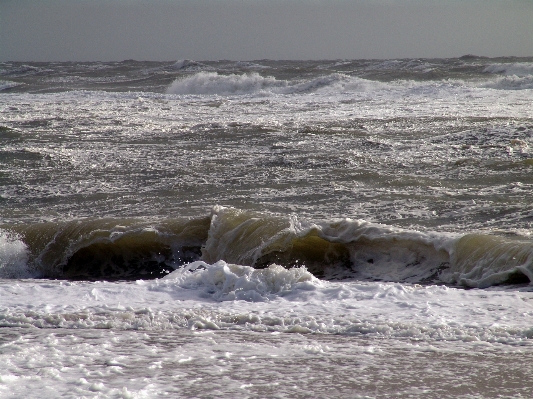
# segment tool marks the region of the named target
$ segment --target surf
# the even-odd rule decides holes
[[[441,284],[474,288],[483,288],[505,284],[529,284],[533,279],[533,245],[526,238],[479,234],[460,234],[415,231],[350,218],[310,222],[295,215],[273,215],[215,206],[210,215],[199,218],[168,219],[155,222],[138,219],[77,220],[68,222],[2,226],[2,236],[0,277],[5,278],[20,278],[29,277],[74,280],[129,280],[161,278],[198,261],[211,265],[221,261],[260,270],[276,265],[287,269],[303,267],[317,278],[327,280],[349,279],[363,281],[379,281],[421,284]]]

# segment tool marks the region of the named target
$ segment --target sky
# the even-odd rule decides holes
[[[205,0],[0,0],[0,61],[118,61],[127,59],[165,61],[184,59],[204,60],[307,59],[329,59],[457,57],[467,54],[483,56],[533,56],[533,0]]]

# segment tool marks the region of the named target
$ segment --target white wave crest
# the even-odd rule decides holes
[[[216,72],[200,72],[192,76],[182,79],[174,81],[167,90],[167,94],[218,94],[222,95],[255,93],[273,87],[286,87],[287,81],[279,81],[272,77],[263,77],[257,73],[238,75],[233,74],[229,75],[220,75]]]
[[[309,80],[303,80],[293,83],[283,80],[278,80],[271,76],[264,77],[256,72],[248,74],[236,75],[220,75],[216,72],[200,72],[194,75],[174,81],[167,90],[167,94],[220,95],[251,94],[293,94],[315,92],[329,93],[350,92],[367,92],[382,88],[384,84],[336,73],[317,77]]]
[[[533,89],[533,63],[514,63],[510,64],[492,64],[487,66],[482,72],[500,75],[490,82],[487,83],[482,87],[500,90],[520,90]]]
[[[26,245],[16,236],[3,230],[0,230],[0,278],[24,278],[31,277],[28,267],[28,250]]]
[[[20,83],[10,81],[0,80],[0,91],[6,90],[9,89],[16,87],[20,85]]]
[[[247,61],[237,61],[235,65],[240,68],[255,69],[268,69],[271,67]]]
[[[520,77],[531,76],[533,75],[533,63],[513,63],[511,64],[493,64],[486,67],[486,68],[482,71],[486,73],[501,74],[509,76],[516,76]]]
[[[533,75],[526,76],[520,77],[522,76],[511,75],[513,76],[501,76],[495,79],[494,81],[486,83],[483,87],[491,89],[504,90],[524,90],[533,89]]]
[[[244,300],[254,302],[264,302],[279,296],[284,296],[299,290],[314,290],[320,282],[304,267],[287,269],[274,263],[265,269],[258,270],[248,266],[229,264],[223,261],[219,261],[211,265],[201,261],[197,261],[190,264],[169,274],[165,279],[175,279],[182,288],[197,289],[204,288],[204,296],[210,297],[218,301]]]
[[[177,70],[190,71],[194,71],[211,70],[212,68],[207,65],[201,63],[193,60],[187,59],[182,59],[184,60],[179,60],[169,67],[169,69]]]
[[[194,61],[187,59],[183,60],[179,60],[175,62],[172,66],[175,69],[181,69],[191,65],[196,65],[196,63]]]
[[[295,215],[289,220],[258,215],[253,215],[231,208],[215,207],[207,240],[202,250],[202,260],[213,263],[221,259],[229,262],[255,266],[271,262],[286,262],[286,264],[296,264],[295,259],[312,271],[332,275],[339,275],[345,273],[351,277],[367,280],[404,281],[415,283],[437,276],[442,265],[447,263],[457,237],[449,234],[424,233],[399,229],[388,226],[370,223],[363,220],[343,219],[320,223],[313,223],[299,220]],[[352,266],[346,268],[346,261]]]

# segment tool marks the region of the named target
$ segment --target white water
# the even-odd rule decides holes
[[[491,73],[508,75],[521,76],[521,77],[533,75],[533,63],[513,63],[511,64],[494,64],[487,66],[484,70],[484,72]]]
[[[55,398],[59,394],[69,397],[157,397],[163,393],[181,396],[288,397],[331,394],[331,390],[343,397],[408,397],[440,391],[439,397],[491,397],[495,392],[510,398],[531,388],[526,379],[515,385],[509,373],[519,376],[531,372],[533,292],[470,290],[389,283],[327,282],[318,280],[302,269],[287,270],[275,266],[262,270],[219,262],[213,265],[199,262],[159,280],[127,283],[96,282],[92,283],[28,280],[0,281],[0,325],[11,329],[1,329],[0,393],[5,397]],[[492,369],[481,374],[475,371],[476,365]],[[332,386],[325,378],[340,378]]]
[[[328,282],[318,280],[303,269],[287,270],[276,265],[259,271],[246,266],[230,265],[222,261],[211,265],[199,262],[171,273],[165,279],[127,283],[97,282],[93,283],[56,281],[22,280],[15,282],[3,280],[1,286],[1,322],[2,326],[81,328],[106,328],[160,330],[176,328],[282,332],[361,333],[376,337],[408,337],[420,340],[478,341],[530,345],[533,310],[533,293],[525,292],[462,290],[441,286],[423,286],[392,283]]]
[[[29,260],[27,246],[17,237],[13,234],[0,229],[0,279],[5,278],[26,278],[32,276],[28,269],[29,265]]]
[[[343,93],[371,93],[375,96],[382,93],[392,97],[397,101],[406,95],[442,96],[446,97],[451,94],[446,92],[452,91],[455,96],[475,96],[484,88],[503,90],[532,90],[533,68],[530,64],[523,66],[517,65],[505,67],[498,65],[485,67],[485,72],[501,75],[487,81],[480,82],[459,80],[449,80],[437,83],[399,80],[387,83],[383,83],[337,73],[311,79],[291,82],[284,80],[278,80],[271,76],[264,77],[255,72],[239,75],[235,74],[221,75],[216,72],[201,72],[175,80],[167,89],[167,94],[192,95],[235,95],[254,94],[261,97],[276,94],[296,94],[318,92],[318,93],[336,95]],[[185,67],[193,64],[184,63]]]

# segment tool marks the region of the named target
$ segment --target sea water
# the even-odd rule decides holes
[[[0,63],[0,380],[0,397],[252,397],[447,398],[531,397],[533,362],[533,245],[531,239],[533,216],[533,59],[463,57],[456,59],[296,61],[176,61],[170,62]]]

